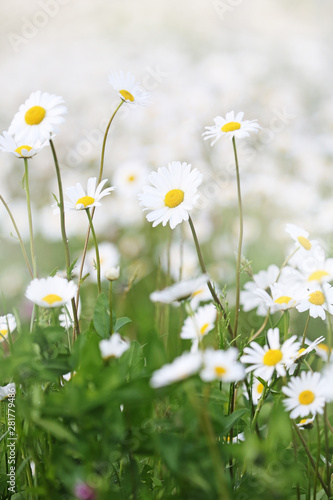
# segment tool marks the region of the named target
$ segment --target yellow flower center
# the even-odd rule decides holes
[[[135,180],[135,176],[134,175],[130,175],[129,177],[128,175],[128,180],[129,182],[133,182]]]
[[[308,281],[319,281],[324,277],[329,275],[329,273],[323,270],[317,270],[319,271],[315,271],[308,277]]]
[[[14,151],[20,155],[22,155],[22,151],[25,150],[29,151],[33,148],[27,145],[22,145],[15,149],[16,150]]]
[[[209,323],[205,323],[200,329],[201,336],[202,335],[204,335],[209,327]]]
[[[300,393],[298,397],[299,403],[303,405],[307,405],[311,404],[314,400],[315,399],[315,395],[312,391],[308,390],[305,390]]]
[[[42,122],[46,114],[46,110],[43,107],[39,106],[34,106],[28,110],[25,114],[25,122],[29,125],[37,125]]]
[[[257,387],[257,392],[260,394],[263,392],[264,386],[262,383],[259,383]]]
[[[298,356],[302,355],[302,353],[307,349],[304,348],[300,348],[302,349],[299,349],[297,353],[297,357],[300,357]]]
[[[304,424],[308,419],[301,419],[299,423],[300,424]]]
[[[317,345],[318,348],[324,351],[328,352],[329,350],[327,345],[323,343],[321,343]]]
[[[306,238],[302,236],[300,236],[297,238],[299,243],[303,246],[304,249],[309,250],[310,250],[312,246],[309,240]]]
[[[215,372],[217,376],[221,376],[225,374],[226,374],[227,370],[224,367],[220,366],[216,366],[215,368]]]
[[[263,358],[263,361],[264,365],[269,366],[273,366],[277,364],[282,359],[283,355],[280,349],[269,349],[265,354]]]
[[[76,208],[80,208],[79,205],[83,205],[85,209],[86,208],[94,203],[95,199],[93,197],[87,196],[85,196],[76,201]]]
[[[171,189],[166,195],[164,201],[166,206],[170,208],[172,208],[176,207],[182,203],[184,199],[184,193],[182,190],[178,189]]]
[[[241,124],[238,122],[229,122],[225,124],[221,127],[222,132],[226,132],[224,133],[231,132],[237,130],[241,128]]]
[[[132,94],[126,90],[120,90],[119,92],[125,101],[128,100],[131,102],[135,101],[134,100],[134,98]]]
[[[194,297],[202,293],[203,291],[203,289],[200,289],[198,290],[194,292],[193,291],[192,297]]]
[[[8,331],[7,329],[2,329],[4,330],[0,330],[0,342],[3,342],[4,341],[4,337],[7,335]]]
[[[316,305],[321,305],[325,303],[325,298],[324,294],[320,291],[317,291],[310,293],[309,300],[310,303]]]
[[[280,304],[288,304],[292,298],[288,296],[282,296],[278,298],[275,301],[275,303]]]
[[[49,294],[42,298],[42,300],[50,305],[54,304],[55,302],[59,302],[63,300],[59,295],[55,294]]]

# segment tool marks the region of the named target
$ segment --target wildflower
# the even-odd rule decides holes
[[[216,143],[219,138],[225,135],[231,139],[234,137],[239,138],[243,138],[249,136],[251,132],[257,133],[262,127],[257,123],[256,124],[257,120],[248,120],[242,121],[244,114],[243,112],[239,112],[235,117],[234,111],[230,111],[232,112],[227,113],[225,118],[218,116],[214,118],[215,126],[206,126],[206,132],[203,133],[204,139],[205,140],[213,138],[214,139],[210,146],[212,146]]]
[[[310,353],[311,351],[316,350],[316,347],[320,344],[321,344],[325,337],[321,336],[311,342],[310,340],[306,339],[305,338],[304,346],[300,348],[294,357],[290,359],[290,360],[286,365],[289,374],[292,375],[294,372],[297,366],[297,361],[298,361],[303,357]],[[303,347],[306,345],[308,347]],[[300,344],[301,346],[301,341]]]
[[[309,234],[306,230],[293,224],[286,224],[286,231],[292,238],[295,242],[295,247],[294,251],[297,250],[294,255],[291,256],[289,260],[290,265],[294,265],[301,268],[305,259],[313,258],[317,260],[320,259],[320,260],[324,259],[324,251],[323,249],[316,240],[308,240]]]
[[[124,196],[129,199],[138,194],[146,183],[148,175],[148,170],[146,166],[141,164],[142,163],[132,161],[120,165],[115,172],[113,178],[113,182],[117,189],[117,193],[122,197]]]
[[[259,289],[253,291],[254,295],[256,295],[262,299],[261,307],[267,311],[270,310],[271,313],[275,313],[277,311],[290,309],[296,306],[298,302],[301,295],[300,289],[298,285],[292,286],[288,284],[279,283],[275,283],[270,286],[272,297],[266,291]]]
[[[12,314],[8,314],[0,317],[0,343],[4,341],[8,336],[9,331],[11,333],[15,330],[16,326],[16,322],[15,318]]]
[[[144,207],[143,211],[150,210],[146,217],[149,222],[153,222],[153,228],[162,222],[163,227],[169,222],[171,229],[173,229],[180,223],[189,219],[189,211],[193,209],[194,205],[198,198],[197,189],[202,181],[202,174],[196,169],[191,170],[191,165],[177,161],[173,161],[166,167],[159,168],[157,172],[152,172],[149,177],[149,180],[153,186],[144,186],[143,193],[138,195],[140,201],[140,205]]]
[[[198,372],[202,364],[202,357],[200,352],[184,352],[182,355],[174,359],[172,363],[164,365],[153,373],[149,384],[154,388],[162,387],[185,379]]]
[[[30,143],[30,145],[22,144],[24,143],[16,141],[9,133],[5,131],[1,137],[0,135],[0,150],[7,152],[12,154],[18,158],[31,158],[41,151],[43,148],[49,144],[49,141],[42,142],[39,140]]]
[[[243,311],[247,312],[257,307],[257,314],[261,316],[265,316],[268,310],[267,305],[260,295],[261,294],[257,294],[257,290],[260,289],[264,291],[272,284],[275,283],[279,275],[279,269],[276,265],[272,265],[268,267],[267,271],[263,270],[253,276],[253,281],[246,282],[244,286],[245,290],[241,291],[240,296],[240,302],[243,307]]]
[[[244,432],[240,432],[240,433],[236,435],[236,436],[232,438],[232,442],[233,444],[238,443],[244,441],[245,441],[245,436]],[[229,437],[224,437],[223,439],[226,444],[229,444],[230,442],[230,437],[228,436]]]
[[[114,268],[118,265],[120,257],[119,252],[117,248],[113,243],[109,242],[103,242],[99,244],[99,251],[101,270],[101,279],[106,278],[105,274],[105,270],[110,268]],[[84,269],[84,273],[90,273],[90,279],[96,282],[97,281],[96,260],[96,256],[95,249],[92,249],[87,252],[86,261],[86,266]]]
[[[95,500],[96,496],[95,491],[86,483],[82,482],[78,482],[75,486],[74,490],[75,498],[79,500]]]
[[[115,281],[119,278],[120,272],[120,267],[118,266],[115,267],[107,268],[104,273],[105,278],[109,281]]]
[[[208,334],[214,327],[217,313],[216,308],[214,304],[208,304],[208,305],[201,307],[195,312],[193,316],[187,317],[183,325],[180,335],[181,339],[190,339],[196,343],[201,341],[202,337]]]
[[[93,177],[88,179],[87,184],[87,191],[86,193],[80,183],[78,183],[74,186],[67,188],[65,192],[67,196],[70,200],[70,202],[66,201],[65,204],[65,210],[83,210],[99,206],[101,205],[100,200],[104,197],[110,194],[115,188],[113,187],[109,187],[103,190],[104,186],[108,179],[104,179],[96,188],[97,177]],[[56,208],[55,213],[58,212]]]
[[[25,296],[34,303],[42,307],[49,308],[53,308],[61,306],[70,301],[77,293],[77,286],[74,282],[58,276],[54,276],[40,279],[36,278],[31,281],[26,291]]]
[[[246,368],[246,372],[253,371],[254,375],[263,378],[265,381],[271,379],[275,370],[279,376],[286,376],[286,364],[290,363],[290,360],[294,358],[300,346],[300,343],[296,341],[296,335],[293,336],[288,339],[280,346],[279,329],[275,328],[273,329],[269,329],[267,333],[267,342],[269,343],[262,347],[256,342],[251,342],[249,347],[245,347],[243,356],[240,359],[241,362],[251,365]]]
[[[125,73],[121,71],[119,72],[112,72],[109,77],[109,82],[113,88],[113,89],[117,91],[120,98],[125,102],[132,105],[146,105],[149,101],[150,93],[146,92],[140,85],[140,83],[136,81],[135,76],[129,72]]]
[[[329,361],[331,355],[332,349],[329,348],[328,345],[322,342],[315,346],[315,350],[318,356],[325,361]]]
[[[11,397],[15,394],[16,388],[16,387],[15,383],[11,383],[4,386],[0,386],[0,401],[1,401],[9,397]]]
[[[308,310],[311,317],[315,318],[319,317],[325,321],[326,315],[325,311],[328,311],[331,315],[333,312],[333,287],[327,283],[323,283],[321,286],[317,284],[312,285],[307,291],[305,295],[301,301],[296,305],[296,309],[300,312]]]
[[[207,284],[204,285],[199,287],[191,294],[190,301],[190,306],[193,311],[195,311],[198,307],[201,302],[205,302],[210,301],[212,300],[212,296],[208,286]]]
[[[295,377],[289,382],[287,386],[283,387],[282,391],[287,397],[283,402],[287,411],[291,411],[290,418],[294,419],[300,417],[305,417],[310,414],[315,415],[318,413],[322,414],[325,403],[325,384],[319,372],[302,372],[299,377]]]
[[[15,136],[15,140],[27,144],[33,144],[37,141],[42,141],[49,140],[53,134],[58,133],[58,125],[64,122],[63,115],[67,113],[67,108],[63,105],[64,101],[62,97],[51,95],[45,92],[37,91],[31,94],[24,104],[20,106],[19,110],[14,117],[8,131],[10,134]]]
[[[322,374],[323,379],[325,384],[326,393],[326,401],[328,402],[332,402],[333,400],[333,364],[331,363],[330,363],[324,367]]]
[[[264,384],[259,380],[255,377],[254,377],[252,385],[252,401],[254,405],[257,405],[259,400],[261,397],[263,393],[264,389]],[[271,384],[271,380],[267,380],[267,385]],[[244,391],[245,396],[247,397],[247,391]]]
[[[204,274],[199,277],[195,279],[189,280],[185,280],[181,281],[162,290],[153,292],[150,296],[150,299],[154,302],[160,302],[168,304],[178,305],[181,301],[189,299],[193,297],[197,290],[201,290],[201,287],[205,286],[208,280],[208,276]]]
[[[101,355],[104,360],[114,357],[114,358],[118,358],[122,356],[122,354],[130,348],[130,344],[127,340],[123,340],[119,333],[114,332],[109,339],[103,339],[99,344]]]
[[[219,380],[225,382],[233,382],[241,380],[245,374],[244,368],[241,363],[237,362],[238,350],[235,348],[230,348],[226,351],[220,350],[214,350],[208,347],[203,354],[203,367],[200,373],[200,376],[203,381],[208,382],[215,380]]]
[[[72,303],[73,302],[69,301],[61,308],[61,311],[59,315],[59,320],[60,326],[61,326],[67,329],[71,328],[74,324],[74,316]],[[79,318],[81,311],[81,303],[79,300],[77,310],[77,314],[78,318]]]
[[[313,423],[315,419],[315,416],[311,418],[305,418],[300,420],[296,425],[299,429],[303,430],[304,429],[310,429],[313,427]]]
[[[333,280],[333,259],[331,258],[329,259],[321,258],[319,259],[315,259],[307,260],[299,266],[304,275],[307,284],[321,284]]]

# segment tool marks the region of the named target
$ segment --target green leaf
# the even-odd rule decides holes
[[[114,327],[114,331],[117,332],[118,332],[120,328],[121,328],[125,325],[131,322],[132,320],[130,318],[126,317],[121,317],[123,318],[118,318],[115,323]]]
[[[141,375],[144,368],[144,357],[141,345],[136,341],[132,341],[130,348],[124,353],[120,359],[120,363],[126,366],[129,380],[134,379]]]
[[[96,303],[93,316],[93,321],[94,327],[98,334],[103,338],[109,338],[110,334],[110,323],[109,308],[109,304],[108,299],[104,293],[101,293],[98,297]]]
[[[71,443],[75,443],[75,438],[63,425],[58,422],[54,420],[43,419],[39,419],[35,421],[36,425],[37,425],[42,428],[55,437],[59,439],[67,441]]]
[[[225,429],[225,433],[229,432],[229,431],[245,414],[249,412],[249,410],[245,408],[237,410],[230,415],[225,418],[224,423]]]

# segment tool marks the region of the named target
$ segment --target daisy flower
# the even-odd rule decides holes
[[[113,176],[113,182],[117,189],[117,193],[122,197],[131,198],[137,195],[141,190],[146,183],[148,176],[149,172],[147,167],[138,162],[133,161],[120,164]]]
[[[307,284],[319,284],[333,280],[333,258],[327,259],[323,258],[316,259],[307,259],[303,261],[301,265],[298,265],[304,275]]]
[[[203,367],[200,372],[200,376],[203,381],[208,382],[215,380],[226,382],[233,382],[238,381],[244,378],[245,374],[243,365],[237,361],[238,353],[238,349],[232,347],[225,351],[221,350],[215,350],[211,348],[206,349],[203,354]]]
[[[70,300],[68,303],[64,304],[59,315],[59,320],[60,326],[65,327],[63,328],[70,329],[74,324],[74,315],[73,310],[72,303]],[[77,314],[78,318],[79,318],[81,311],[81,302],[79,301],[77,309]]]
[[[181,339],[191,339],[196,344],[201,341],[202,337],[208,334],[214,327],[217,314],[216,308],[214,304],[208,304],[208,305],[201,307],[195,312],[193,316],[187,317],[183,325],[180,335]]]
[[[5,386],[0,386],[0,401],[1,401],[9,397],[11,397],[15,394],[16,388],[16,387],[15,383],[11,383]]]
[[[106,360],[113,357],[118,358],[122,356],[122,354],[130,348],[130,343],[126,340],[122,339],[119,333],[114,332],[109,339],[103,339],[99,344],[101,355],[104,360]]]
[[[275,283],[279,275],[279,268],[275,265],[270,265],[267,270],[263,270],[253,276],[253,281],[245,282],[244,288],[245,290],[241,291],[240,296],[240,303],[242,306],[244,311],[247,312],[257,307],[257,314],[261,316],[265,316],[268,310],[265,302],[261,296],[256,293],[258,289],[266,290],[271,284]]]
[[[65,204],[65,210],[83,210],[99,206],[101,205],[100,200],[104,197],[110,194],[116,187],[109,187],[103,190],[104,185],[107,181],[107,178],[101,181],[96,188],[97,177],[93,177],[88,179],[87,184],[87,189],[86,193],[80,183],[78,183],[74,186],[67,188],[65,192],[67,196],[70,200],[70,202],[66,201]]]
[[[233,444],[238,443],[244,441],[245,441],[245,436],[244,432],[242,432],[233,437],[232,442]],[[229,437],[224,437],[223,439],[226,444],[229,444],[230,442],[230,437],[228,436]]]
[[[45,146],[49,145],[49,141],[47,140],[43,142],[39,140],[30,143],[30,145],[22,144],[22,142],[15,141],[15,140],[9,133],[5,131],[1,137],[0,135],[0,150],[7,152],[12,154],[18,158],[31,158],[41,151]]]
[[[325,383],[321,376],[321,374],[317,372],[301,372],[300,377],[294,377],[288,384],[288,385],[282,388],[282,392],[287,396],[283,403],[287,411],[291,411],[290,418],[294,419],[300,417],[305,417],[311,414],[314,416],[318,413],[323,414],[325,403]]]
[[[305,429],[310,429],[313,427],[313,423],[315,419],[315,416],[311,417],[313,418],[306,418],[302,419],[296,424],[298,428],[302,430]]]
[[[98,245],[99,249],[99,253],[101,270],[101,279],[106,279],[105,272],[107,269],[114,268],[118,265],[120,257],[119,252],[117,248],[113,243],[109,242],[103,242]],[[96,253],[94,248],[93,248],[87,252],[86,261],[86,265],[84,269],[84,273],[90,273],[89,278],[94,281],[97,282],[96,259]]]
[[[256,124],[257,120],[248,120],[242,121],[244,114],[243,112],[239,112],[235,117],[234,111],[230,111],[232,112],[227,113],[225,118],[218,116],[214,118],[215,126],[206,126],[206,132],[203,133],[204,139],[205,140],[213,138],[214,139],[210,146],[212,146],[216,143],[219,138],[225,135],[231,139],[234,137],[237,138],[241,138],[248,137],[251,132],[257,133],[262,127],[257,123]]]
[[[16,322],[15,318],[12,314],[8,314],[0,317],[0,343],[4,341],[7,337],[9,332],[11,333],[15,330],[16,326]]]
[[[322,375],[325,384],[326,392],[326,401],[328,402],[332,402],[333,400],[333,363],[328,363],[323,370]]]
[[[264,311],[265,309],[267,314],[268,310],[272,313],[279,311],[283,311],[295,307],[299,300],[301,293],[299,286],[291,286],[288,284],[279,283],[275,283],[270,286],[272,297],[265,291],[261,289],[254,290],[254,294],[261,298],[262,301],[261,306]]]
[[[75,297],[77,290],[77,285],[72,281],[66,281],[68,279],[57,276],[40,279],[36,278],[32,280],[27,288],[25,295],[32,302],[42,307],[49,308],[53,308],[61,306],[65,304]]]
[[[318,356],[325,361],[329,361],[329,360],[331,356],[331,351],[333,350],[330,350],[327,344],[323,343],[319,343],[319,344],[315,346],[315,350]]]
[[[202,356],[200,352],[184,352],[182,355],[174,359],[172,363],[164,365],[153,373],[149,384],[154,388],[166,386],[185,379],[198,372],[202,364]]]
[[[194,311],[198,308],[198,307],[201,302],[205,302],[210,301],[212,300],[212,296],[208,286],[207,284],[203,284],[205,285],[201,286],[191,294],[190,301],[190,306],[193,312]],[[219,293],[215,286],[214,285],[213,283],[213,287],[214,287],[216,292]]]
[[[297,361],[311,352],[311,351],[316,350],[316,347],[320,344],[321,344],[325,337],[321,336],[311,342],[310,340],[306,339],[305,340],[304,346],[299,349],[294,358],[290,359],[290,360],[286,365],[289,374],[292,375],[294,372],[297,366]],[[302,341],[300,338],[300,345],[302,345]]]
[[[197,290],[201,290],[206,284],[208,280],[208,276],[205,274],[195,279],[189,280],[184,280],[165,288],[162,290],[153,292],[150,296],[151,301],[156,302],[160,302],[168,304],[178,305],[182,301],[193,297]]]
[[[21,105],[12,122],[8,130],[9,134],[14,135],[16,141],[25,144],[33,144],[38,140],[42,142],[49,139],[54,134],[58,132],[58,125],[65,121],[63,115],[67,113],[67,108],[65,107],[63,98],[55,95],[51,95],[45,92],[36,91]]]
[[[253,377],[251,394],[252,392],[252,401],[254,405],[257,405],[260,398],[261,398],[264,388],[264,387],[263,383],[259,381],[256,377]],[[247,400],[248,398],[249,400],[249,396],[247,388],[244,382],[243,387],[243,394]],[[267,385],[271,384],[271,380],[267,380]]]
[[[150,210],[146,217],[149,222],[153,222],[153,228],[162,222],[163,227],[169,222],[171,229],[173,229],[180,223],[189,219],[189,211],[193,209],[194,205],[198,198],[197,189],[202,181],[202,174],[196,169],[191,170],[191,165],[184,162],[174,161],[167,166],[159,168],[157,172],[152,172],[149,177],[149,180],[153,186],[144,186],[143,193],[138,195],[140,201],[140,205],[144,207],[143,210]]]
[[[296,309],[300,312],[309,311],[310,316],[314,318],[320,317],[322,320],[326,320],[326,315],[325,311],[328,311],[331,315],[333,312],[333,287],[327,283],[323,283],[321,286],[317,285],[312,285],[303,297],[303,299],[296,305]]]
[[[254,341],[250,343],[250,347],[245,347],[243,356],[242,356],[239,361],[251,365],[246,368],[246,372],[253,371],[254,375],[263,378],[265,381],[271,379],[275,370],[279,376],[286,376],[286,364],[290,363],[290,360],[294,358],[300,347],[300,343],[296,339],[295,335],[287,339],[280,347],[280,333],[278,328],[273,329],[269,329],[267,333],[267,344],[263,347]]]
[[[135,76],[129,72],[125,73],[121,71],[119,72],[112,72],[109,77],[109,82],[113,88],[113,89],[117,91],[120,98],[125,102],[132,105],[146,105],[149,101],[150,93],[144,91],[139,82],[136,81]]]

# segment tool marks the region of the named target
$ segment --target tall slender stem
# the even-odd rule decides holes
[[[241,195],[240,176],[235,137],[233,136],[232,140],[233,146],[236,169],[237,187],[238,202],[239,216],[239,237],[237,257],[236,274],[236,297],[235,312],[234,333],[235,337],[237,336],[238,322],[239,313],[240,295],[240,279],[241,257],[242,253],[243,231],[243,221],[242,200]]]
[[[220,309],[222,313],[224,318],[228,324],[228,330],[230,334],[232,339],[236,338],[230,324],[226,313],[224,308],[215,291],[209,279],[207,284],[213,299]],[[189,223],[191,230],[196,249],[201,269],[204,274],[207,274],[207,272],[202,255],[199,243],[195,229],[191,218],[189,215]]]
[[[33,273],[26,251],[19,230],[17,226],[14,218],[9,207],[1,195],[0,196],[0,200],[3,204],[11,220],[18,238],[21,248],[23,256],[29,271],[31,278],[34,278]]]
[[[29,183],[28,166],[28,162],[27,158],[24,158],[25,172],[25,180],[24,184],[26,193],[27,206],[28,216],[29,227],[30,243],[30,248],[32,265],[33,273],[33,277],[36,278],[37,276],[36,260],[35,253],[33,233],[33,229],[32,216],[31,207],[30,192]]]
[[[94,228],[91,214],[89,209],[86,209],[87,216],[88,218],[91,231],[94,243],[96,255],[96,262],[97,280],[98,292],[100,295],[101,291],[101,286],[100,265],[100,258],[99,253],[98,244],[95,231]]]
[[[65,216],[64,201],[62,183],[60,169],[54,145],[52,140],[50,138],[50,145],[54,161],[56,172],[58,185],[59,197],[59,201],[60,219],[62,239],[64,245],[65,255],[66,269],[67,279],[71,281],[70,264],[71,266],[70,257],[70,253],[68,239],[66,234],[65,223]],[[78,336],[80,332],[76,303],[74,297],[71,301],[73,311],[74,325],[73,334],[73,338],[75,338],[75,331]]]
[[[103,174],[104,165],[105,151],[107,138],[110,127],[116,114],[125,101],[121,100],[120,104],[117,107],[111,117],[106,128],[103,140],[101,155],[101,159],[100,166],[98,181],[97,186],[101,182]],[[81,264],[79,274],[79,279],[77,295],[76,300],[76,304],[78,304],[80,287],[84,266],[89,240],[90,234],[90,225],[88,228],[84,246]],[[93,219],[95,211],[95,207],[93,207],[91,214],[91,218]]]
[[[112,299],[112,293],[113,283],[110,279],[109,286],[109,300],[110,318],[110,337],[113,333],[113,315],[112,306],[113,308]]]

